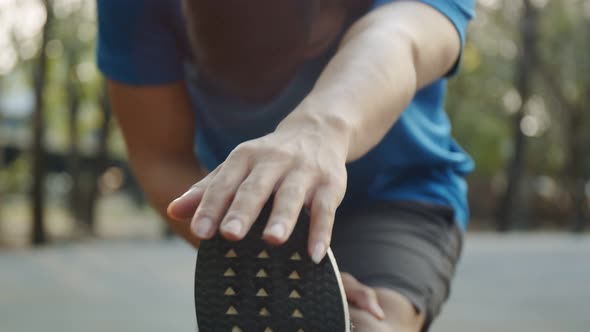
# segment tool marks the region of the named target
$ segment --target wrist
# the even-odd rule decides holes
[[[332,103],[330,106],[321,106],[320,104],[305,100],[301,105],[281,122],[277,128],[277,131],[290,130],[294,130],[304,133],[311,133],[323,142],[328,142],[335,147],[339,146],[346,159],[354,131],[353,121],[352,121],[344,115],[350,112],[336,112],[332,111],[341,109]]]

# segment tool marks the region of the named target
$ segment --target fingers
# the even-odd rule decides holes
[[[312,181],[311,176],[302,171],[294,171],[288,175],[282,182],[275,195],[272,211],[265,230],[263,233],[263,238],[273,245],[280,245],[287,241],[293,230],[300,214]]]
[[[245,162],[232,162],[228,159],[222,166],[217,174],[210,180],[195,214],[192,220],[191,227],[192,231],[201,239],[209,239],[215,235],[220,221],[225,214],[236,191],[247,175],[248,171],[248,164]]]
[[[372,288],[361,283],[351,275],[347,273],[342,273],[341,275],[344,287],[348,302],[363,310],[367,311],[380,320],[385,319],[385,314],[379,303],[376,291]]]
[[[231,240],[240,240],[245,236],[252,225],[256,220],[261,210],[268,200],[276,184],[284,174],[284,167],[274,164],[255,167],[252,171],[240,186],[226,215],[221,224],[220,231],[227,238]]]
[[[313,262],[314,261],[317,265],[325,256],[331,240],[332,231],[336,210],[342,200],[345,190],[335,182],[328,182],[328,184],[319,187],[315,193],[312,201],[311,212],[311,220],[309,240],[309,252]]]
[[[197,187],[193,187],[180,197],[175,200],[168,205],[167,211],[167,215],[172,219],[178,221],[186,221],[191,219],[195,212],[201,200],[202,196],[204,192],[203,188]]]
[[[280,146],[261,139],[244,143],[234,149],[225,162],[207,177],[194,186],[187,193],[170,204],[168,212],[173,219],[180,220],[189,219],[192,213],[191,229],[200,239],[211,239],[219,228],[223,236],[230,240],[241,240],[245,236],[269,198],[273,190],[277,189],[272,212],[262,237],[272,244],[282,244],[287,240],[292,232],[304,204],[311,207],[311,217],[309,241],[309,254],[314,262],[319,263],[325,255],[329,246],[336,209],[342,200],[346,189],[346,170],[343,164],[339,164],[329,159],[316,157],[326,155],[321,153],[312,153],[316,147],[315,142],[294,143],[290,145],[278,139]]]
[[[219,168],[216,169],[203,178],[203,179],[194,185],[181,196],[170,203],[167,209],[167,213],[170,218],[177,221],[188,221],[193,217],[198,206],[207,187],[207,185],[214,176],[218,173]]]

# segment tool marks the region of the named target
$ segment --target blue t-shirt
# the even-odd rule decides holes
[[[195,152],[202,165],[211,170],[224,161],[230,152],[240,143],[272,132],[280,121],[297,106],[310,91],[324,68],[334,53],[333,49],[318,57],[306,62],[282,93],[271,101],[262,105],[248,104],[217,91],[201,79],[198,68],[193,65],[179,0],[97,0],[99,25],[98,66],[109,79],[132,85],[160,85],[184,80],[191,94],[197,121]],[[348,164],[348,189],[341,208],[356,206],[374,200],[407,200],[438,204],[453,207],[457,221],[462,228],[466,228],[468,217],[465,175],[473,169],[473,161],[452,138],[450,123],[444,109],[444,99],[446,92],[446,77],[417,92],[411,103],[380,143],[359,160]],[[464,43],[467,25],[474,13],[475,0],[418,0],[439,10],[453,23]],[[374,8],[395,0],[374,0]]]

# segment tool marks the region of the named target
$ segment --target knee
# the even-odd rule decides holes
[[[386,314],[385,321],[400,331],[414,331],[419,332],[422,328],[425,322],[426,317],[425,313],[418,312],[414,306],[406,297],[395,291],[383,288],[377,288],[376,290],[379,301]]]

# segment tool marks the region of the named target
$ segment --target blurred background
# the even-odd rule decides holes
[[[96,18],[94,0],[0,0],[0,331],[120,331],[194,330],[192,280],[195,252],[172,236],[158,216],[149,208],[126,163],[124,144],[111,114],[103,80],[95,65]],[[469,177],[472,220],[452,299],[434,331],[589,331],[590,236],[584,233],[590,222],[590,0],[479,0],[476,20],[472,23],[463,58],[462,74],[452,80],[447,105],[457,139],[476,160],[477,170]]]

